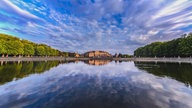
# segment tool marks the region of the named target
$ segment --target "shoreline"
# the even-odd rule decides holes
[[[1,56],[0,61],[11,61],[9,62],[14,61],[64,61],[79,60],[89,60],[89,58],[82,58],[68,57],[9,57],[5,58],[7,57],[2,58]]]
[[[165,58],[161,57],[163,58],[144,58],[138,59],[137,57],[135,61],[140,62],[159,62],[163,63],[161,62],[166,63],[192,63],[192,58]]]
[[[5,58],[0,57],[0,61],[10,61],[8,62],[17,61],[73,61],[80,60],[78,61],[94,60],[104,60],[119,61],[127,61],[142,62],[157,62],[172,63],[192,63],[192,58],[165,58],[164,57],[158,58],[143,57],[137,58],[83,58],[67,57],[6,57],[8,58],[4,57]]]

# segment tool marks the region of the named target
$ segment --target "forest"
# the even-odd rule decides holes
[[[35,56],[66,56],[64,57],[70,56],[74,56],[74,53],[64,52],[62,52],[56,49],[52,48],[51,47],[44,44],[38,44],[31,42],[27,40],[19,39],[19,38],[4,34],[0,34],[0,56],[2,57],[15,56],[13,57],[18,56],[28,56],[26,57]]]
[[[188,33],[190,34],[185,34],[180,37],[182,38],[178,38],[170,41],[164,42],[155,42],[139,48],[134,51],[134,56],[139,57],[179,57],[177,56],[184,57],[191,57],[192,55],[192,33]]]

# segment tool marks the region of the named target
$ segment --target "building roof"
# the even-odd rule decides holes
[[[88,53],[101,52],[111,54],[105,51],[95,50],[97,51],[89,51],[84,54]]]

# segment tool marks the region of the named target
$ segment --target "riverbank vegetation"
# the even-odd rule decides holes
[[[187,34],[189,35],[185,34],[180,37],[182,38],[175,39],[170,41],[164,42],[155,42],[150,44],[143,47],[141,47],[135,50],[134,52],[134,56],[141,57],[156,57],[154,56],[159,57],[177,57],[179,56],[184,57],[188,57],[192,56],[192,33]]]
[[[31,42],[27,40],[25,40],[19,39],[19,38],[4,34],[0,34],[0,54],[2,57],[15,56],[29,56],[27,57],[34,56],[63,56],[67,57],[70,56],[74,56],[74,53],[64,52],[58,50],[44,44],[38,44]]]

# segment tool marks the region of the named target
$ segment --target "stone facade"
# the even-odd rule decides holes
[[[79,55],[81,54],[75,53],[75,57],[77,57],[77,58],[81,56]]]
[[[112,55],[107,52],[103,51],[88,51],[90,52],[86,52],[84,55],[84,57],[87,57],[96,58],[99,57],[97,58],[104,57],[112,57]]]

